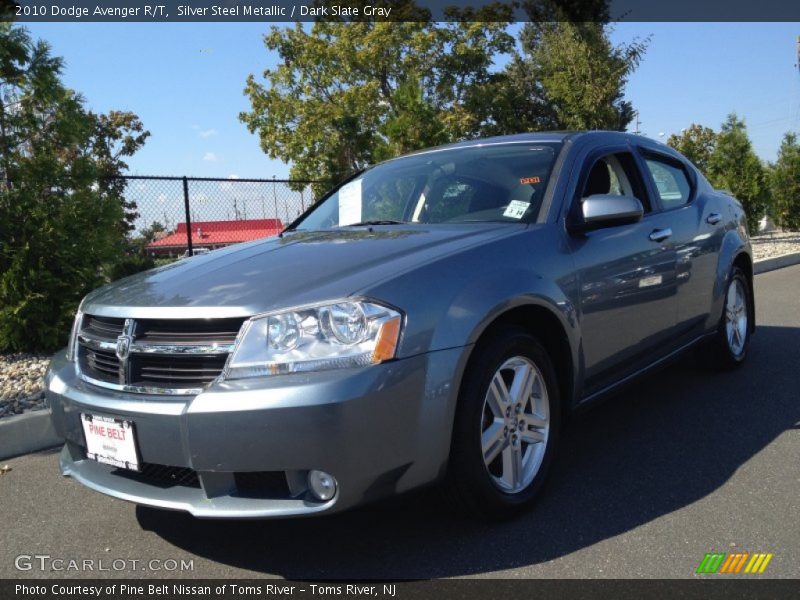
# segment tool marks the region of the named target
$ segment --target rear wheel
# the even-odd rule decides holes
[[[540,492],[554,454],[558,438],[560,419],[560,400],[552,362],[538,341],[524,330],[508,329],[497,333],[477,348],[463,381],[454,427],[452,447],[446,485],[454,501],[473,515],[485,518],[500,518],[511,516],[532,503]]]
[[[710,357],[714,367],[729,369],[740,366],[746,358],[751,333],[750,310],[751,289],[748,279],[738,267],[734,267],[729,280],[724,301],[723,311],[716,336],[710,346]]]

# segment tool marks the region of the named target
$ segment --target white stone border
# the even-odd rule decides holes
[[[758,274],[767,272],[782,268],[800,264],[800,252],[795,252],[775,257],[759,260],[754,263],[754,274]]]

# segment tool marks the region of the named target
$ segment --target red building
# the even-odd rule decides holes
[[[193,249],[206,248],[210,250],[233,244],[259,239],[265,237],[276,235],[283,229],[283,223],[278,219],[258,219],[254,220],[210,221],[191,223],[192,240]],[[148,244],[147,249],[152,255],[173,255],[183,253],[188,247],[187,230],[186,223],[179,223],[176,230]]]

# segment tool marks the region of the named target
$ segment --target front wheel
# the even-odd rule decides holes
[[[553,365],[547,353],[536,339],[524,330],[510,329],[497,333],[475,350],[476,356],[471,360],[463,381],[455,422],[446,486],[456,503],[473,515],[485,518],[501,518],[511,516],[532,503],[540,492],[553,457],[558,438],[560,421],[560,398]]]

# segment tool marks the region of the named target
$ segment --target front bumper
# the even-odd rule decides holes
[[[67,441],[59,459],[62,473],[99,492],[144,505],[186,511],[198,517],[285,517],[335,511],[431,482],[441,475],[446,465],[458,385],[466,353],[462,348],[433,352],[366,368],[291,375],[217,383],[195,397],[152,396],[111,391],[82,381],[62,353],[53,358],[46,382],[55,428]],[[122,418],[133,421],[140,455],[148,473],[159,472],[158,479],[113,468],[86,458],[80,413]],[[306,490],[305,475],[313,468],[333,474],[339,484],[335,497],[320,503]]]

